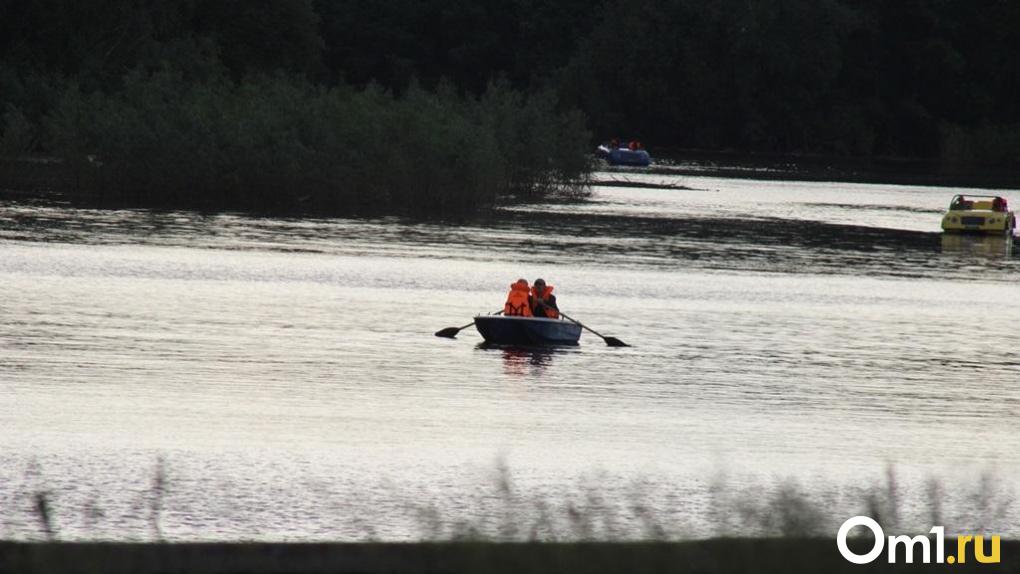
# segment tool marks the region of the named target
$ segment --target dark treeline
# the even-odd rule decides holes
[[[996,0],[774,0],[770,1],[718,0],[712,2],[652,0],[609,4],[592,34],[584,38],[566,73],[563,89],[606,129],[621,130],[630,125],[651,140],[707,149],[729,148],[780,153],[803,152],[841,155],[940,158],[944,160],[1020,164],[1020,59],[1020,3]]]
[[[1007,0],[638,0],[615,2],[508,0],[483,7],[467,1],[406,1],[381,4],[323,0],[324,67],[355,82],[378,81],[398,89],[412,78],[431,83],[445,76],[464,89],[479,90],[494,73],[504,74],[517,88],[552,87],[563,103],[584,111],[594,134],[638,136],[654,146],[778,153],[811,153],[863,157],[908,157],[983,164],[1020,166],[1020,3]]]
[[[977,165],[1020,166],[1020,3],[1009,0],[631,0],[627,2],[415,0],[368,2],[348,0],[36,0],[0,0],[0,154],[40,153],[65,157],[105,188],[217,197],[227,204],[301,198],[342,210],[418,204],[475,207],[511,194],[539,196],[563,181],[582,182],[590,134],[641,137],[649,146],[866,157],[911,157]]]

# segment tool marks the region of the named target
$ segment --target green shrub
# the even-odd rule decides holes
[[[533,200],[565,188],[576,189],[586,181],[588,136],[577,113],[559,113],[550,94],[528,97],[496,84],[480,99],[463,96],[442,85],[433,93],[413,85],[399,98],[374,86],[356,90],[345,86],[327,89],[287,76],[258,76],[235,81],[221,75],[190,83],[173,71],[134,72],[127,75],[118,91],[85,93],[76,86],[68,89],[45,121],[49,147],[85,176],[76,178],[98,191],[151,204],[193,205],[259,210],[306,209],[336,213],[391,213],[455,215],[473,212],[514,197]]]

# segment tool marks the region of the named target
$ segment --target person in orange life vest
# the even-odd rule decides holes
[[[530,291],[528,281],[522,278],[511,284],[503,312],[504,316],[522,316],[529,317],[533,316],[531,308],[530,295]]]
[[[555,295],[552,294],[553,286],[547,286],[544,279],[540,278],[535,280],[531,292],[531,309],[533,316],[555,319],[559,319],[559,314]]]

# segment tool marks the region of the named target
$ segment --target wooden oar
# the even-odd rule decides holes
[[[603,339],[608,346],[613,347],[628,347],[629,345],[617,338],[609,336],[605,336],[590,328],[560,311],[559,314],[564,318],[576,324]]]
[[[455,338],[458,333],[462,330],[471,326],[475,323],[473,320],[472,322],[460,327],[448,327],[435,332],[435,336],[440,337],[451,338]],[[497,315],[502,313],[504,311],[501,310],[494,313],[493,314]]]

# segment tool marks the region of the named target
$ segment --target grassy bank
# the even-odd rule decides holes
[[[418,543],[282,544],[255,543],[221,544],[19,543],[0,543],[0,573],[22,574],[74,572],[84,574],[105,574],[157,572],[226,573],[360,572],[533,573],[611,572],[618,573],[675,572],[723,573],[908,572],[942,572],[948,568],[954,572],[1016,572],[1020,541],[1003,541],[1001,563],[985,565],[972,561],[956,565],[890,564],[853,565],[840,556],[834,540],[817,538],[716,539],[684,542],[610,543]],[[866,541],[858,541],[862,546],[853,549],[864,553],[868,547]],[[947,538],[947,548],[955,548],[955,540]]]

